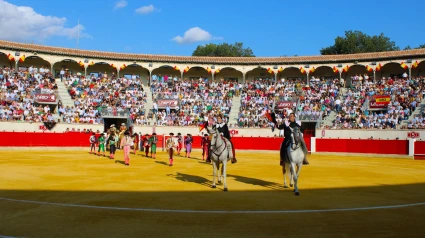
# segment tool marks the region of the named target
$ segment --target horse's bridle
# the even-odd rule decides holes
[[[221,154],[218,154],[215,152],[219,150],[213,150],[214,147],[217,148],[222,145],[225,144],[225,143],[224,139],[221,145],[217,146],[217,137],[214,144],[210,144],[210,148],[211,152],[217,156],[217,157],[221,157],[219,156],[226,150],[226,146],[224,146],[224,149],[219,153]],[[219,136],[217,132],[219,131],[215,130],[214,132],[210,132],[209,128],[208,131],[211,134],[216,134],[216,137]]]
[[[291,127],[292,137],[291,149],[294,150],[298,149],[300,147],[301,143],[299,143],[300,138],[299,133],[299,129],[295,130],[298,132],[298,135],[295,136],[294,130]]]

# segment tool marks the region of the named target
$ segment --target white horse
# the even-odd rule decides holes
[[[210,135],[210,152],[209,150],[211,160],[213,165],[213,181],[212,188],[216,188],[216,177],[218,177],[218,183],[220,183],[223,178],[224,191],[228,191],[227,186],[226,179],[227,167],[227,163],[230,159],[231,144],[226,138],[222,138],[220,134],[217,129],[210,129],[206,127],[207,130]],[[217,174],[220,168],[220,164],[222,164],[221,171],[221,176]]]
[[[292,188],[294,180],[295,187],[294,191],[297,196],[299,195],[298,186],[298,181],[300,173],[301,168],[303,164],[304,157],[306,156],[308,152],[306,147],[304,143],[304,140],[300,131],[298,127],[290,128],[292,132],[291,135],[291,141],[289,146],[287,149],[288,160],[284,161],[284,165],[282,166],[283,170],[284,180],[284,188],[287,188],[286,179],[286,173],[289,167],[290,173],[290,185]]]

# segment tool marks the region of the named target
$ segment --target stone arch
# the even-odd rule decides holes
[[[105,73],[107,74],[108,78],[111,78],[113,74],[114,75],[117,76],[117,69],[112,67],[110,63],[104,62],[97,62],[93,64],[95,65],[89,65],[87,69],[87,76],[89,76],[93,75],[97,77],[100,75],[102,75]],[[118,64],[117,67],[119,67]]]
[[[373,72],[369,72],[366,70],[366,66],[361,64],[357,64],[350,66],[347,72],[346,73],[342,72],[341,76],[341,77],[345,79],[345,82],[346,86],[349,86],[353,83],[351,78],[357,75],[362,75],[366,74],[370,76],[369,77],[373,76]],[[342,68],[338,70],[340,70],[342,71]]]
[[[243,73],[240,71],[232,67],[225,67],[220,69],[220,72],[215,74],[214,77],[215,80],[218,80],[222,78],[225,80],[223,81],[236,81],[242,83],[243,81]]]
[[[318,66],[313,73],[310,73],[310,77],[314,76],[316,78],[320,78],[318,79],[325,78],[338,78],[339,76],[339,75],[334,73],[333,68],[330,66]]]
[[[412,77],[416,77],[423,76],[421,77],[425,76],[425,59],[421,61],[419,59],[418,61],[418,67],[411,70]]]
[[[296,80],[301,79],[302,81],[302,82],[306,83],[307,77],[307,75],[302,73],[301,74],[300,68],[294,66],[291,66],[284,68],[283,71],[279,72],[277,76],[277,80],[280,81],[284,79],[286,80],[284,81],[291,80]],[[308,69],[304,68],[304,70],[311,70],[309,69]]]
[[[385,78],[398,76],[396,77],[401,77],[403,73],[408,72],[408,69],[404,69],[402,68],[400,63],[398,62],[389,62],[381,66],[381,68],[380,71],[376,72],[376,77],[379,79],[385,77]]]
[[[127,65],[127,67],[121,70],[120,71],[120,77],[122,77],[131,78],[134,74],[137,78],[138,76],[142,81],[144,85],[148,85],[149,79],[149,70],[141,65],[132,63],[134,64]]]
[[[8,55],[8,54],[1,52],[0,53],[0,68],[6,67],[13,68],[15,67],[15,62],[16,62],[15,60],[17,59],[13,60],[9,60]]]
[[[261,78],[263,81],[264,83],[264,80],[274,82],[274,79],[275,75],[268,72],[267,69],[267,68],[261,66],[254,68],[246,72],[246,78],[245,76],[246,82],[251,82],[253,81]],[[273,70],[276,72],[276,69]]]
[[[84,75],[85,73],[85,68],[82,66],[76,61],[72,59],[64,59],[64,60],[56,62],[53,65],[53,72],[52,72],[56,78],[59,78],[60,76],[60,71],[63,69],[68,72],[68,73],[73,75],[74,74],[81,73],[81,75]]]
[[[19,68],[23,69],[28,68],[32,66],[38,68],[36,69],[40,69],[42,67],[46,68],[50,70],[51,70],[51,63],[43,58],[39,56],[35,55],[26,56],[24,62],[19,62],[19,59],[22,55],[22,53],[21,52],[21,56],[15,56],[15,60],[17,60],[18,62],[18,70]]]
[[[209,81],[212,80],[212,76],[210,72],[209,74],[208,72],[204,67],[196,66],[192,66],[188,71],[183,73],[184,80],[185,79],[199,79],[200,77],[204,78],[208,78]]]
[[[166,76],[169,78],[175,77],[180,78],[181,78],[181,73],[183,69],[182,70],[179,66],[179,70],[174,69],[175,66],[169,65],[162,65],[153,69],[151,74],[153,79],[155,75],[158,79],[160,79]]]

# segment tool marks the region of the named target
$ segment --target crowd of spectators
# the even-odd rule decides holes
[[[117,77],[113,74],[109,78],[106,72],[103,74],[98,74],[97,76],[93,74],[88,77],[77,75],[67,74],[63,75],[63,80],[71,97],[74,101],[74,106],[70,107],[66,107],[62,105],[58,105],[60,115],[65,123],[83,123],[96,124],[103,123],[102,115],[118,115],[129,116],[133,121],[140,120],[144,120],[145,114],[144,104],[147,102],[147,95],[143,87],[142,82],[139,77],[133,76],[128,78],[122,77]]]
[[[404,129],[413,128],[421,125],[422,121],[416,119],[409,123],[410,126],[402,126],[402,121],[407,120],[412,113],[421,102],[425,93],[425,89],[424,78],[420,77],[412,78],[410,81],[406,76],[402,77],[394,77],[384,78],[374,81],[372,78],[359,80],[349,89],[341,106],[337,106],[337,110],[338,114],[332,126],[325,128],[334,129]],[[374,110],[369,108],[368,103],[372,100],[373,96],[387,96],[391,99],[386,107]]]
[[[152,113],[149,113],[148,118],[153,118],[157,126],[196,126],[210,116],[214,116],[220,114],[224,116],[227,122],[232,106],[232,98],[237,93],[238,83],[225,81],[223,78],[217,81],[209,82],[207,78],[186,78],[182,80],[176,76],[172,77],[160,76],[153,75],[151,87],[153,104]],[[177,104],[165,105],[161,102],[172,100]]]
[[[35,94],[53,94],[57,93],[57,86],[53,77],[47,67],[42,67],[38,68],[33,66],[28,67],[22,67],[17,70],[6,66],[0,67],[0,120],[4,121],[33,122],[41,122],[54,121],[55,119],[53,115],[54,113],[48,105],[42,105],[37,103],[34,98]]]

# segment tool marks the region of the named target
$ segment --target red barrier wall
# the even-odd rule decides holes
[[[415,143],[414,150],[414,154],[417,155],[425,155],[425,141],[416,141]]]
[[[342,139],[330,139],[316,138],[316,152],[334,152],[349,153],[382,154],[386,154],[409,155],[409,144],[408,140],[382,140]]]
[[[77,132],[61,133],[25,132],[0,132],[0,146],[30,147],[33,146],[59,147],[63,146],[68,147],[89,147],[89,140],[90,134],[81,133]],[[233,137],[232,140],[236,150],[279,150],[281,144],[284,138],[264,137]],[[201,148],[201,136],[193,136],[194,141],[193,148]],[[158,147],[162,148],[164,137],[163,135],[158,135]],[[310,150],[310,137],[304,138],[308,149]],[[164,138],[167,139],[168,135]]]

